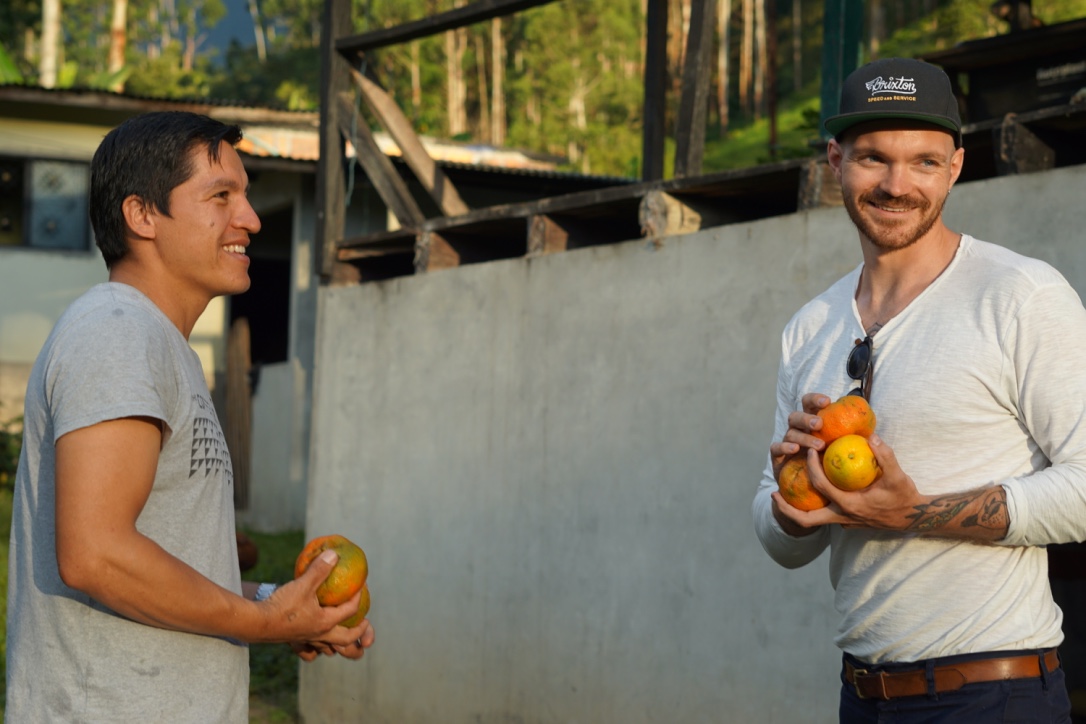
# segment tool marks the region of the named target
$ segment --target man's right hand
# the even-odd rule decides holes
[[[822,420],[817,413],[831,403],[830,397],[820,393],[808,393],[802,397],[803,410],[790,412],[788,419],[789,427],[782,441],[772,443],[770,449],[774,478],[779,478],[781,467],[788,458],[800,452],[802,448],[810,448],[819,451],[824,449],[825,443],[811,433],[822,428]]]
[[[803,410],[790,412],[788,420],[789,426],[782,441],[772,443],[770,447],[771,460],[774,478],[779,478],[782,467],[787,459],[799,453],[806,447],[820,451],[825,447],[825,443],[810,433],[822,429],[822,420],[817,413],[832,402],[829,397],[820,393],[808,393],[802,397]],[[805,527],[798,524],[783,512],[783,508],[794,509],[775,491],[773,497],[772,512],[775,519],[784,531],[794,537],[802,537],[814,533],[818,527]]]
[[[339,625],[358,612],[361,592],[356,593],[350,600],[337,606],[320,606],[315,592],[332,571],[338,558],[335,551],[327,550],[317,557],[299,578],[278,587],[269,598],[257,605],[266,607],[268,642],[287,642],[304,660],[312,660],[319,653],[340,653],[351,658],[360,658],[373,639],[373,632],[367,619],[350,629]]]

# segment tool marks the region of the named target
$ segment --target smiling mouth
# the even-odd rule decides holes
[[[246,255],[246,249],[244,245],[238,244],[234,244],[232,245],[226,245],[223,247],[226,251],[237,254]]]

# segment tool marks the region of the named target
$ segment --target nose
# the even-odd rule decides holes
[[[893,197],[907,196],[912,189],[912,185],[908,172],[909,170],[907,164],[893,163],[888,163],[879,187],[887,194]]]
[[[258,216],[247,198],[243,198],[239,209],[235,219],[235,225],[240,228],[245,229],[249,234],[254,234],[260,231],[261,227],[261,223]]]

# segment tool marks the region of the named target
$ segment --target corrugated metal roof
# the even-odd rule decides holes
[[[291,161],[316,162],[319,157],[319,113],[312,111],[298,111],[247,104],[235,100],[207,98],[167,99],[86,88],[49,89],[19,84],[0,84],[0,100],[87,109],[120,114],[133,114],[156,110],[190,110],[243,126],[244,136],[238,150],[253,157]],[[515,149],[421,137],[423,145],[434,160],[444,167],[549,179],[578,178],[601,186],[634,182],[629,178],[590,175],[556,170],[561,160]],[[375,132],[374,137],[382,151],[394,158],[401,156],[400,148],[386,132]],[[348,143],[348,154],[354,154]]]

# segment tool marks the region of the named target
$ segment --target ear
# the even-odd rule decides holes
[[[954,186],[962,171],[964,160],[964,147],[958,147],[951,158],[950,167],[951,175],[948,190]]]
[[[155,218],[156,214],[152,206],[147,201],[134,194],[125,198],[122,203],[122,211],[130,234],[137,238],[146,239],[154,239],[156,234]]]
[[[827,149],[827,160],[828,164],[833,171],[838,182],[841,182],[841,174],[844,152],[841,146],[836,139],[831,138],[828,142]]]

